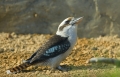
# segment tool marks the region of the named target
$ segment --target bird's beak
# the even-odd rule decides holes
[[[78,24],[82,21],[83,17],[82,17],[75,19],[75,24]]]

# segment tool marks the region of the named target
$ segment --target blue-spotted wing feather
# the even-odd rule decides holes
[[[29,58],[29,62],[32,64],[39,63],[49,59],[57,56],[64,53],[68,50],[70,46],[70,42],[69,42],[67,37],[62,37],[58,35],[55,35],[52,37],[43,45]]]
[[[46,51],[44,52],[46,53],[42,53],[44,54],[40,57],[42,58],[51,58],[59,55],[65,52],[69,49],[70,45],[71,44],[67,41],[63,43],[52,47],[50,48]]]

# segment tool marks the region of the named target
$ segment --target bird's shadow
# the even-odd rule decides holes
[[[104,69],[110,69],[114,67],[113,65],[107,64],[102,64],[94,63],[96,64],[83,65],[78,66],[70,65],[61,65],[61,67],[66,69],[66,71],[68,71],[69,73],[69,71],[82,70],[91,70]],[[40,69],[33,69],[29,70],[24,70],[21,72],[33,72],[38,71],[42,72],[44,70]],[[46,70],[50,70],[47,68],[43,69]]]
[[[91,70],[104,69],[109,69],[114,68],[114,65],[108,64],[102,63],[104,64],[94,63],[93,64],[83,65],[76,65],[78,66],[72,65],[62,65],[62,67],[67,69],[68,71],[81,70],[89,70],[87,69]]]

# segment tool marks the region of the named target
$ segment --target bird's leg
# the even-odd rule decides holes
[[[61,70],[59,71],[65,72],[68,70],[64,68],[63,69],[60,65],[55,69]]]
[[[57,67],[53,68],[50,69],[49,73],[54,73],[56,71],[60,71],[64,72],[68,71],[60,66]]]

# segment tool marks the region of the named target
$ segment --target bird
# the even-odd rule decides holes
[[[9,68],[6,72],[8,74],[15,74],[20,72],[24,69],[30,66],[36,65],[43,66],[48,66],[52,69],[51,70],[57,69],[62,71],[63,69],[60,65],[60,64],[71,52],[77,41],[77,25],[82,21],[83,17],[76,18],[72,17],[67,17],[69,18],[64,19],[60,24],[57,29],[56,34],[55,34],[48,39],[43,45],[38,48],[39,49],[35,51],[37,52],[35,52],[26,60],[21,64],[13,68]]]

